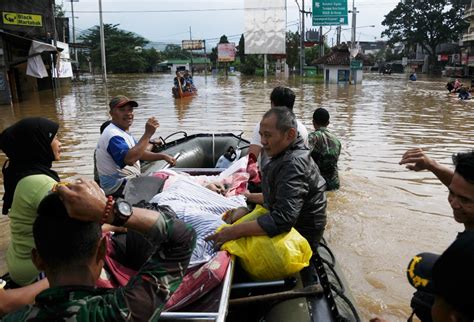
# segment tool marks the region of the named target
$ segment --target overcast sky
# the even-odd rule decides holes
[[[230,41],[237,42],[244,30],[244,0],[224,0],[220,1],[204,0],[183,1],[169,0],[102,0],[102,6],[104,23],[119,24],[121,29],[132,31],[153,42],[168,42],[180,44],[182,39],[189,39],[189,27],[191,27],[192,39],[206,39],[207,45],[214,45],[223,34],[227,35]],[[357,40],[368,41],[380,40],[380,34],[384,29],[381,24],[385,15],[395,7],[399,0],[355,0],[355,5],[359,13],[357,17]],[[99,25],[99,9],[98,0],[80,0],[73,3],[74,7],[76,34],[94,25]],[[287,20],[288,30],[297,31],[299,21],[298,8],[295,0],[287,0]],[[335,27],[325,27],[324,31],[327,35],[329,45],[336,42]],[[66,16],[71,17],[71,5],[70,1],[64,1],[63,6],[66,11]],[[350,30],[343,30],[341,41],[350,41]],[[311,17],[305,17],[306,28],[318,28],[311,25]],[[305,10],[311,10],[311,0],[305,0]],[[349,29],[351,22],[351,14],[349,14],[349,25],[342,27]],[[348,0],[348,5],[352,8],[352,0]],[[297,0],[301,7],[303,0]],[[375,27],[366,27],[370,25],[375,25]],[[62,0],[56,0],[58,4]]]

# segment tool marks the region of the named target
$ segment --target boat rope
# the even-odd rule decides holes
[[[213,164],[215,167],[216,162],[215,157],[215,135],[213,131],[212,136],[212,152]]]
[[[319,244],[319,245],[327,251],[331,258],[331,265],[334,266],[336,265],[336,260],[335,256],[329,247],[324,239],[322,239]]]
[[[326,240],[323,237],[318,245],[325,249],[331,258],[331,261],[325,259],[320,256],[317,258],[328,268],[329,268],[333,275],[339,285],[339,287],[333,283],[328,280],[329,285],[331,290],[335,292],[337,296],[338,296],[347,304],[351,311],[354,317],[356,322],[360,322],[361,320],[359,315],[354,305],[350,299],[345,295],[345,287],[341,279],[335,269],[336,260],[333,253],[327,244]]]
[[[330,288],[342,299],[343,299],[351,310],[356,322],[361,322],[360,316],[359,315],[355,307],[349,298],[334,285],[330,283]]]

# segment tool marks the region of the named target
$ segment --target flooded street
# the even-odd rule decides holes
[[[113,75],[109,77],[108,96],[123,94],[138,101],[132,133],[138,138],[143,132],[146,119],[152,116],[159,118],[160,127],[156,135],[165,137],[176,131],[185,131],[189,134],[201,132],[244,132],[244,137],[249,138],[256,123],[270,106],[269,95],[275,85],[290,86],[296,92],[295,115],[312,131],[312,112],[319,107],[325,107],[331,114],[330,128],[340,139],[343,145],[340,163],[341,191],[329,193],[327,238],[340,263],[365,320],[376,315],[382,316],[392,321],[405,321],[411,312],[409,302],[414,289],[407,282],[405,270],[411,257],[420,252],[441,252],[451,243],[462,226],[454,222],[451,209],[447,201],[447,188],[440,184],[432,174],[427,172],[414,173],[397,164],[405,150],[412,147],[425,147],[431,156],[445,164],[451,165],[451,153],[473,147],[471,139],[474,135],[474,101],[460,101],[447,95],[444,79],[429,79],[421,77],[417,82],[409,82],[406,75],[389,75],[366,74],[362,86],[345,86],[316,84],[309,80],[302,81],[298,78],[269,78],[266,83],[262,78],[202,76],[195,76],[195,83],[199,90],[198,96],[181,100],[174,100],[171,95],[172,75]],[[99,137],[99,127],[108,117],[107,101],[102,83],[91,79],[62,89],[61,98],[53,99],[50,92],[42,93],[13,106],[0,106],[0,131],[25,116],[45,116],[60,123],[59,137],[63,144],[62,160],[54,165],[61,177],[82,176],[93,177],[93,151]],[[4,251],[8,242],[8,223],[6,218],[1,218],[0,225],[1,269],[5,271]],[[0,163],[4,163],[4,155],[0,154]]]

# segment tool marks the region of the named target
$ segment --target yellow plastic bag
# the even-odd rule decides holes
[[[312,251],[310,246],[306,239],[299,234],[293,227],[290,232],[278,235],[271,238],[267,236],[259,236],[245,237],[224,243],[221,249],[226,251],[238,257],[240,265],[255,280],[268,280],[281,279],[300,271],[303,268],[309,265],[309,261],[312,255]],[[233,225],[248,221],[254,220],[268,211],[266,209],[258,205],[253,212],[248,214],[237,221]]]

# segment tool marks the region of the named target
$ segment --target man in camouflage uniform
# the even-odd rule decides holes
[[[311,151],[311,155],[318,166],[322,175],[326,181],[328,191],[338,189],[340,185],[338,174],[338,168],[337,164],[341,149],[341,143],[334,134],[330,133],[327,129],[330,116],[327,110],[323,108],[317,108],[313,114],[313,125],[316,130],[308,135],[308,143]]]
[[[53,193],[44,198],[38,209],[38,217],[35,222],[33,230],[36,246],[32,253],[33,261],[39,269],[45,271],[51,287],[36,296],[36,304],[27,306],[4,317],[4,321],[157,321],[165,303],[181,282],[191,256],[195,243],[195,232],[191,227],[168,215],[149,210],[129,207],[128,212],[123,210],[125,206],[118,201],[119,206],[110,207],[113,201],[108,201],[95,182],[78,180],[78,183],[59,187],[57,193]],[[106,250],[105,239],[101,237],[101,223],[104,219],[109,224],[122,223],[124,227],[142,234],[155,248],[153,253],[127,285],[116,289],[105,289],[95,288],[95,284],[101,272]],[[129,217],[124,220],[125,212]]]

